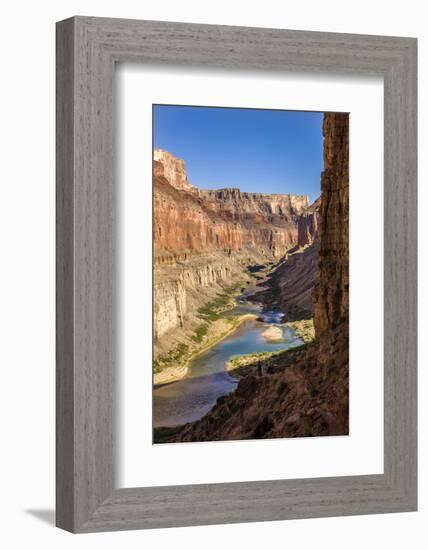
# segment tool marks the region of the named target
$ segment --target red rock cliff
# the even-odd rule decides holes
[[[154,176],[163,176],[172,185],[177,189],[191,190],[193,186],[188,182],[184,161],[176,158],[167,151],[160,149],[155,149],[153,155],[154,167]]]
[[[280,256],[297,243],[297,223],[299,216],[309,204],[306,196],[257,194],[242,192],[238,189],[202,190],[192,186],[187,179],[184,162],[161,150],[155,150],[154,157],[153,189],[154,195],[154,238],[155,256],[161,258],[165,253],[182,254],[190,251],[194,253],[210,250],[239,250],[255,247],[263,250],[274,257]]]

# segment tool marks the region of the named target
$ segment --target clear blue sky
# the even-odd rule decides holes
[[[293,111],[153,105],[153,146],[164,149],[185,161],[189,180],[197,187],[209,189],[236,187],[242,191],[268,193],[287,193],[308,195],[311,203],[320,195],[320,174],[323,168],[322,145],[322,113]]]

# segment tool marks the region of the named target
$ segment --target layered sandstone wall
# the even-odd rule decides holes
[[[155,256],[162,256],[166,253],[181,255],[185,253],[191,253],[204,252],[208,249],[228,249],[237,250],[243,247],[243,234],[239,225],[216,216],[206,209],[201,198],[195,194],[178,190],[164,177],[155,176],[153,188],[154,198],[154,216],[153,231]]]
[[[188,181],[184,162],[164,150],[154,149],[154,176],[153,180],[154,202],[154,239],[155,255],[164,258],[167,252],[179,255],[183,253],[222,249],[227,250],[241,250],[245,248],[260,247],[277,259],[297,243],[297,222],[300,215],[308,205],[308,196],[291,195],[246,193],[238,189],[202,190],[192,186]]]
[[[323,129],[324,139],[324,170],[321,177],[321,186],[322,198],[320,212],[320,219],[321,243],[319,255],[319,281],[314,292],[314,323],[317,336],[327,330],[334,328],[348,318],[349,298],[349,118],[348,114],[336,113],[327,113],[324,117]]]
[[[285,320],[290,321],[298,319],[305,319],[313,317],[313,292],[318,276],[319,239],[315,237],[314,241],[302,249],[297,250],[287,256],[278,265],[270,276],[268,288],[264,291],[260,292],[256,297],[262,300],[265,305],[271,308],[279,308],[285,315]]]
[[[193,187],[188,180],[184,161],[173,156],[172,154],[165,150],[156,148],[153,155],[153,165],[154,175],[163,176],[177,189],[191,190]]]
[[[241,221],[245,221],[247,216],[259,216],[263,219],[269,218],[273,221],[281,221],[290,222],[294,220],[296,215],[302,214],[308,205],[308,197],[304,195],[276,194],[268,194],[243,192],[236,188],[226,188],[217,190],[209,190],[197,189],[198,195],[202,197],[207,207],[214,212],[219,213],[224,213],[232,219]]]
[[[156,340],[172,329],[183,326],[185,317],[187,310],[186,289],[182,280],[175,280],[155,283],[154,288],[154,296],[153,327],[154,339]]]
[[[184,263],[173,267],[173,271],[160,269],[155,276],[154,287],[154,314],[153,318],[154,328],[154,337],[156,341],[171,330],[183,327],[186,316],[189,312],[189,292],[199,293],[203,299],[205,289],[210,288],[215,289],[225,281],[233,281],[236,276],[236,271],[228,260],[212,262],[211,257],[204,263],[199,258],[197,263]]]
[[[297,224],[298,228],[298,232],[297,243],[299,247],[310,245],[314,242],[319,232],[320,216],[319,212],[320,204],[320,199],[316,199],[318,200],[308,208],[299,216]]]
[[[270,275],[265,290],[257,293],[256,299],[260,299],[266,307],[280,309],[285,315],[285,319],[290,321],[299,319],[313,317],[313,290],[318,277],[318,264],[320,241],[319,218],[320,199],[317,199],[314,203],[303,211],[298,218],[297,223],[298,233],[296,246],[289,251],[280,261]]]

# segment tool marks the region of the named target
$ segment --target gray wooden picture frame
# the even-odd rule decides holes
[[[343,34],[83,17],[74,17],[57,23],[57,371],[56,526],[74,532],[85,532],[290,519],[328,516],[413,511],[417,508],[416,264],[417,70],[416,39],[410,38]],[[114,100],[114,71],[116,62],[212,67],[256,71],[335,72],[339,74],[378,75],[384,77],[384,201],[385,300],[384,323],[384,474],[341,477],[118,489],[114,485],[115,449],[114,417],[115,371],[115,267]]]

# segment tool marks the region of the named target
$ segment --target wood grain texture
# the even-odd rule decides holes
[[[417,477],[416,420],[416,39],[408,38],[356,35],[145,21],[76,17],[57,24],[57,525],[72,532],[83,532],[274,520],[295,518],[409,511],[416,510]],[[114,63],[127,61],[145,64],[182,65],[246,71],[332,72],[359,75],[376,74],[384,77],[385,97],[385,421],[384,434],[385,466],[383,475],[126,489],[114,488],[115,429],[114,412],[115,323],[115,214],[113,104]]]
[[[73,276],[74,256],[73,229],[74,223],[73,210],[74,198],[73,171],[74,153],[74,23],[58,24],[56,47],[57,64],[56,83],[57,104],[56,113],[56,294],[56,479],[56,521],[58,526],[72,531],[74,524],[74,440],[73,433],[74,411],[74,353],[73,346],[74,324],[73,306],[74,284]]]

